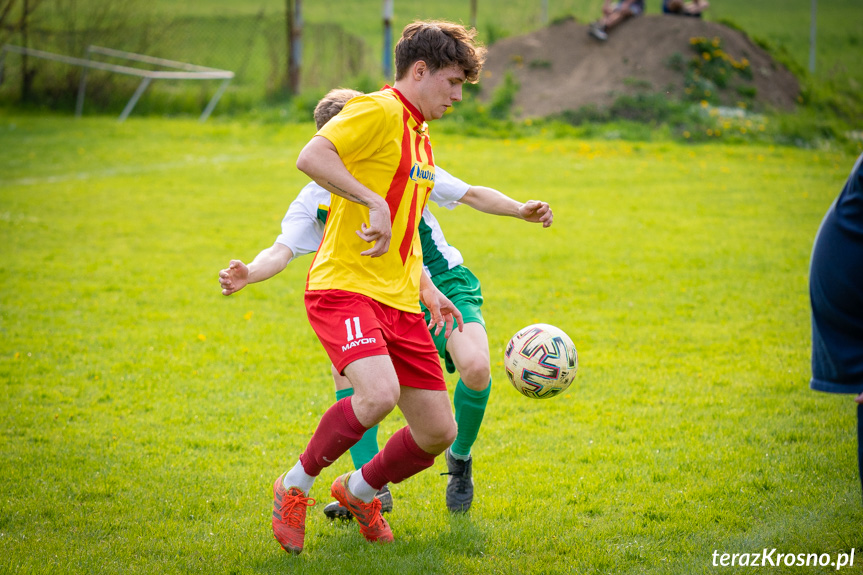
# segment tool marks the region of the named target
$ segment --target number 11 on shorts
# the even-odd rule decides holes
[[[345,323],[347,334],[347,341],[349,342],[355,339],[359,339],[363,337],[362,330],[361,332],[359,317],[355,317],[351,318],[345,319]],[[351,321],[353,321],[354,328],[352,332]]]

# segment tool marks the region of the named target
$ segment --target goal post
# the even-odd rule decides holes
[[[123,122],[132,111],[142,95],[153,80],[162,79],[185,80],[223,80],[198,119],[202,122],[207,120],[230,82],[235,77],[233,72],[139,54],[95,46],[88,46],[86,58],[80,58],[7,44],[0,49],[0,84],[3,83],[6,53],[16,53],[56,62],[82,67],[82,71],[76,106],[76,116],[82,116],[88,69],[95,69],[142,78],[141,82],[118,119]],[[98,61],[90,58],[94,54],[159,66],[170,70],[150,70]]]

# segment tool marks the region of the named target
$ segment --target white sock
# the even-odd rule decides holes
[[[459,454],[455,452],[450,449],[449,452],[451,457],[457,460],[466,461],[467,461],[471,459],[471,455],[470,454],[466,455]]]
[[[297,487],[303,491],[305,495],[308,495],[316,477],[308,475],[305,471],[301,463],[298,461],[296,465],[284,475],[283,482],[285,489],[290,489],[290,487]]]
[[[348,483],[348,488],[353,495],[366,503],[371,503],[378,491],[365,481],[361,469],[351,474]]]

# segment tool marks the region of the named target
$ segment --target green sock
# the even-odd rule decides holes
[[[455,417],[458,427],[457,437],[449,449],[451,453],[462,458],[466,458],[470,455],[472,446],[476,440],[484,415],[491,389],[491,380],[484,391],[476,391],[469,388],[459,378],[454,394]]]
[[[377,439],[378,425],[375,425],[367,430],[359,441],[349,449],[354,465],[357,470],[370,461],[379,451]],[[336,397],[337,401],[347,397],[352,396],[354,392],[353,388],[342,389],[336,391]]]

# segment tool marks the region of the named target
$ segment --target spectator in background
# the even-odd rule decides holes
[[[620,0],[616,2],[613,0],[604,0],[602,11],[604,15],[596,22],[592,23],[589,27],[589,34],[601,41],[608,40],[608,33],[615,27],[629,18],[640,15],[644,12],[644,0]]]
[[[812,311],[812,370],[811,389],[831,393],[856,394],[857,412],[858,467],[863,485],[863,154],[858,159],[842,191],[827,211],[815,238],[810,267],[810,299]]]
[[[701,17],[701,15],[709,6],[708,0],[663,0],[663,6],[662,10],[664,14],[672,14],[697,17]]]

